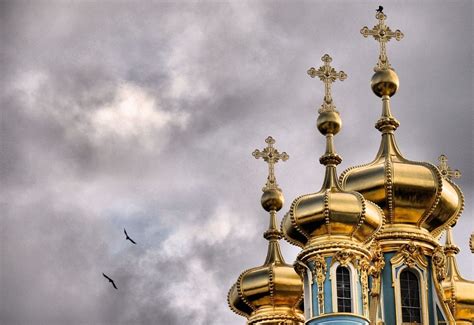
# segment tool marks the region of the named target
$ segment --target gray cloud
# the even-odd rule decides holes
[[[277,176],[288,202],[300,194],[319,189],[323,172],[317,161],[325,142],[315,131],[316,109],[322,98],[322,85],[306,76],[307,68],[320,65],[320,57],[327,52],[333,56],[335,68],[344,70],[350,78],[334,86],[334,98],[345,124],[335,143],[344,160],[341,169],[371,160],[377,151],[380,136],[373,126],[380,113],[380,103],[368,86],[378,49],[375,41],[363,39],[358,32],[362,26],[375,24],[372,2],[222,3],[155,2],[150,4],[98,2],[5,2],[1,3],[2,38],[1,141],[1,225],[0,322],[7,324],[182,324],[190,320],[197,324],[240,324],[244,321],[229,310],[225,298],[228,289],[241,271],[263,262],[266,249],[262,234],[269,220],[258,205],[267,167],[249,155],[270,134],[276,138],[278,147],[290,153],[291,159],[277,167]],[[403,153],[412,160],[435,161],[440,153],[447,153],[451,165],[464,171],[459,182],[466,195],[466,209],[455,230],[457,243],[463,248],[458,260],[464,275],[474,277],[466,236],[472,231],[473,174],[472,95],[472,47],[465,35],[472,35],[472,3],[468,1],[407,3],[403,1],[387,3],[388,24],[405,32],[405,40],[388,44],[389,56],[400,77],[402,85],[392,104],[394,114],[402,123],[396,135]],[[102,271],[115,278],[120,289],[115,293],[101,276]],[[137,247],[123,241],[123,226],[140,243]],[[298,249],[282,244],[287,261],[292,261]]]

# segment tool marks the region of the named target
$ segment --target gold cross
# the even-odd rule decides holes
[[[379,20],[378,24],[373,27],[373,29],[369,29],[366,25],[360,30],[361,34],[366,38],[370,35],[374,37],[375,40],[379,42],[380,46],[380,53],[378,62],[374,70],[377,71],[392,69],[388,59],[386,51],[386,44],[393,36],[399,42],[405,35],[398,29],[394,32],[389,27],[385,25],[385,20],[387,17],[384,13],[378,12],[375,17]]]
[[[448,159],[446,155],[442,154],[439,158],[439,163],[438,168],[443,178],[451,180],[451,178],[460,178],[462,173],[458,170],[452,170],[448,165]]]
[[[274,165],[280,160],[285,161],[289,159],[289,155],[285,152],[279,153],[278,150],[273,147],[275,140],[270,136],[265,139],[266,144],[267,142],[267,147],[263,149],[263,151],[256,149],[252,154],[256,159],[263,158],[264,161],[268,163],[269,170],[269,174],[267,178],[266,186],[263,189],[263,191],[270,189],[276,189],[280,190],[277,185],[275,176],[274,171]]]
[[[323,103],[319,112],[333,110],[335,110],[335,106],[332,99],[331,92],[331,84],[338,79],[341,81],[345,80],[347,77],[346,73],[343,71],[336,72],[334,68],[330,66],[332,59],[327,53],[321,59],[325,64],[317,69],[312,67],[307,71],[308,75],[313,78],[318,77],[324,83],[325,87],[325,94]]]

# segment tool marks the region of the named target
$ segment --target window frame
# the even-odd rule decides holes
[[[416,272],[409,268],[404,268],[400,273],[400,290],[401,308],[401,312],[402,324],[418,324],[418,322],[412,322],[411,320],[407,322],[403,319],[404,315],[403,310],[406,309],[416,309],[418,312],[420,325],[423,321],[422,310],[421,293],[420,282],[420,278]],[[418,287],[416,288],[417,294],[418,306],[404,305],[403,302],[402,295],[404,290],[402,281],[402,277],[406,274],[410,283],[410,276],[415,277],[411,279],[414,280],[414,284]],[[414,287],[408,283],[408,291]]]
[[[359,300],[358,291],[358,286],[359,282],[358,273],[354,266],[350,262],[343,265],[337,261],[331,265],[329,278],[331,282],[332,302],[332,312],[338,312],[337,280],[337,267],[345,267],[349,271],[349,275],[351,292],[351,314],[361,314],[359,307],[358,298]]]
[[[420,308],[421,320],[420,324],[427,324],[429,319],[428,310],[428,300],[427,293],[428,289],[427,278],[428,274],[426,269],[420,267],[417,263],[411,267],[402,263],[399,265],[392,265],[392,277],[395,297],[396,311],[396,324],[399,325],[417,324],[419,323],[415,323],[403,322],[402,312],[401,297],[401,291],[400,276],[405,269],[409,269],[418,279],[418,283],[420,303]]]

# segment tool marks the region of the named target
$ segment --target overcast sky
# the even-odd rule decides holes
[[[1,187],[0,324],[190,324],[244,324],[244,319],[228,310],[225,294],[242,270],[263,263],[267,246],[262,236],[269,219],[258,203],[266,177],[266,165],[250,156],[255,148],[263,149],[265,137],[273,135],[278,149],[291,155],[289,161],[277,165],[277,179],[286,196],[285,211],[296,196],[319,190],[324,172],[317,159],[324,152],[324,140],[314,127],[323,94],[323,83],[308,77],[307,68],[320,66],[323,53],[331,54],[334,68],[347,72],[348,79],[333,86],[333,97],[345,125],[336,139],[336,149],[344,159],[339,172],[350,166],[371,161],[377,152],[381,134],[373,127],[381,112],[381,100],[371,93],[369,83],[378,54],[378,44],[372,39],[364,39],[358,31],[365,25],[374,26],[375,1],[217,2],[190,3],[178,2],[49,1],[13,2],[0,1],[1,53]],[[461,169],[463,176],[457,182],[466,194],[466,208],[454,231],[456,243],[462,248],[458,258],[462,274],[474,280],[473,258],[468,249],[468,236],[473,230],[473,98],[472,1],[384,1],[389,26],[403,30],[405,39],[388,43],[388,55],[400,78],[400,89],[392,101],[392,111],[401,123],[396,135],[403,154],[411,160],[435,162],[441,153],[448,154],[450,166]],[[292,262],[298,250],[283,241],[282,245],[286,260]],[[118,292],[101,275],[102,271],[116,280]],[[138,244],[124,241],[123,227]]]

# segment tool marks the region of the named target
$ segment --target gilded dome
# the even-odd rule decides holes
[[[388,95],[382,95],[383,111],[382,116],[376,124],[376,128],[382,133],[382,139],[380,147],[375,159],[370,163],[361,166],[351,167],[342,173],[340,177],[340,184],[346,190],[359,192],[367,199],[375,203],[382,208],[386,217],[387,227],[383,228],[385,232],[396,232],[400,235],[410,229],[428,238],[433,236],[437,237],[446,227],[455,223],[463,208],[463,195],[458,186],[452,182],[446,166],[438,168],[430,163],[409,161],[403,157],[396,143],[394,133],[400,123],[391,115]]]
[[[383,213],[378,206],[364,198],[361,194],[342,190],[336,181],[331,181],[336,178],[336,166],[327,167],[326,179],[322,188],[319,192],[300,196],[294,200],[289,211],[283,219],[282,228],[285,238],[290,242],[301,247],[316,245],[321,242],[334,241],[346,241],[364,244],[370,241],[382,226],[383,222]]]
[[[266,259],[263,265],[249,269],[241,273],[236,282],[228,292],[228,306],[236,313],[247,318],[247,324],[254,325],[260,324],[271,325],[287,324],[304,325],[303,304],[303,283],[301,277],[297,274],[292,265],[286,264],[281,253],[279,242],[281,234],[276,225],[276,213],[281,209],[284,202],[284,198],[280,188],[278,187],[274,173],[274,165],[280,160],[285,161],[290,157],[284,152],[280,153],[272,145],[276,142],[271,136],[265,140],[268,145],[263,151],[255,150],[252,155],[256,158],[263,158],[269,167],[269,174],[261,199],[261,205],[270,215],[270,222],[268,230],[264,234],[264,238],[268,240],[268,250]]]
[[[269,241],[266,262],[261,266],[249,269],[243,272],[228,293],[228,304],[235,313],[248,318],[248,324],[279,324],[284,321],[288,324],[301,325],[305,322],[302,310],[303,304],[303,283],[301,277],[297,274],[292,265],[286,264],[281,253],[278,240],[281,239],[281,234],[276,227],[276,212],[282,208],[283,196],[278,188],[265,188],[261,201],[263,208],[270,213],[270,226],[263,236]]]
[[[280,260],[272,263],[244,271],[239,277],[237,281],[231,288],[228,294],[228,302],[231,309],[238,314],[248,318],[248,324],[256,324],[262,322],[266,324],[272,324],[271,321],[278,322],[286,321],[295,324],[304,324],[304,316],[302,311],[303,299],[303,285],[300,277],[291,266]]]
[[[363,246],[370,241],[383,225],[384,219],[383,213],[379,207],[366,199],[360,194],[354,191],[346,191],[341,188],[337,181],[336,166],[343,160],[334,150],[333,138],[339,131],[342,125],[339,113],[335,109],[330,92],[330,84],[338,78],[343,81],[347,76],[343,71],[337,73],[329,64],[332,60],[327,54],[322,59],[325,64],[317,70],[313,68],[309,69],[308,73],[311,77],[318,76],[325,84],[325,97],[319,113],[317,124],[318,129],[326,138],[326,152],[320,159],[320,163],[326,166],[326,173],[322,188],[319,192],[300,196],[294,200],[289,211],[285,216],[281,226],[285,239],[295,245],[305,248],[305,251],[310,252],[312,247],[328,247],[334,244],[344,242],[349,246]]]

